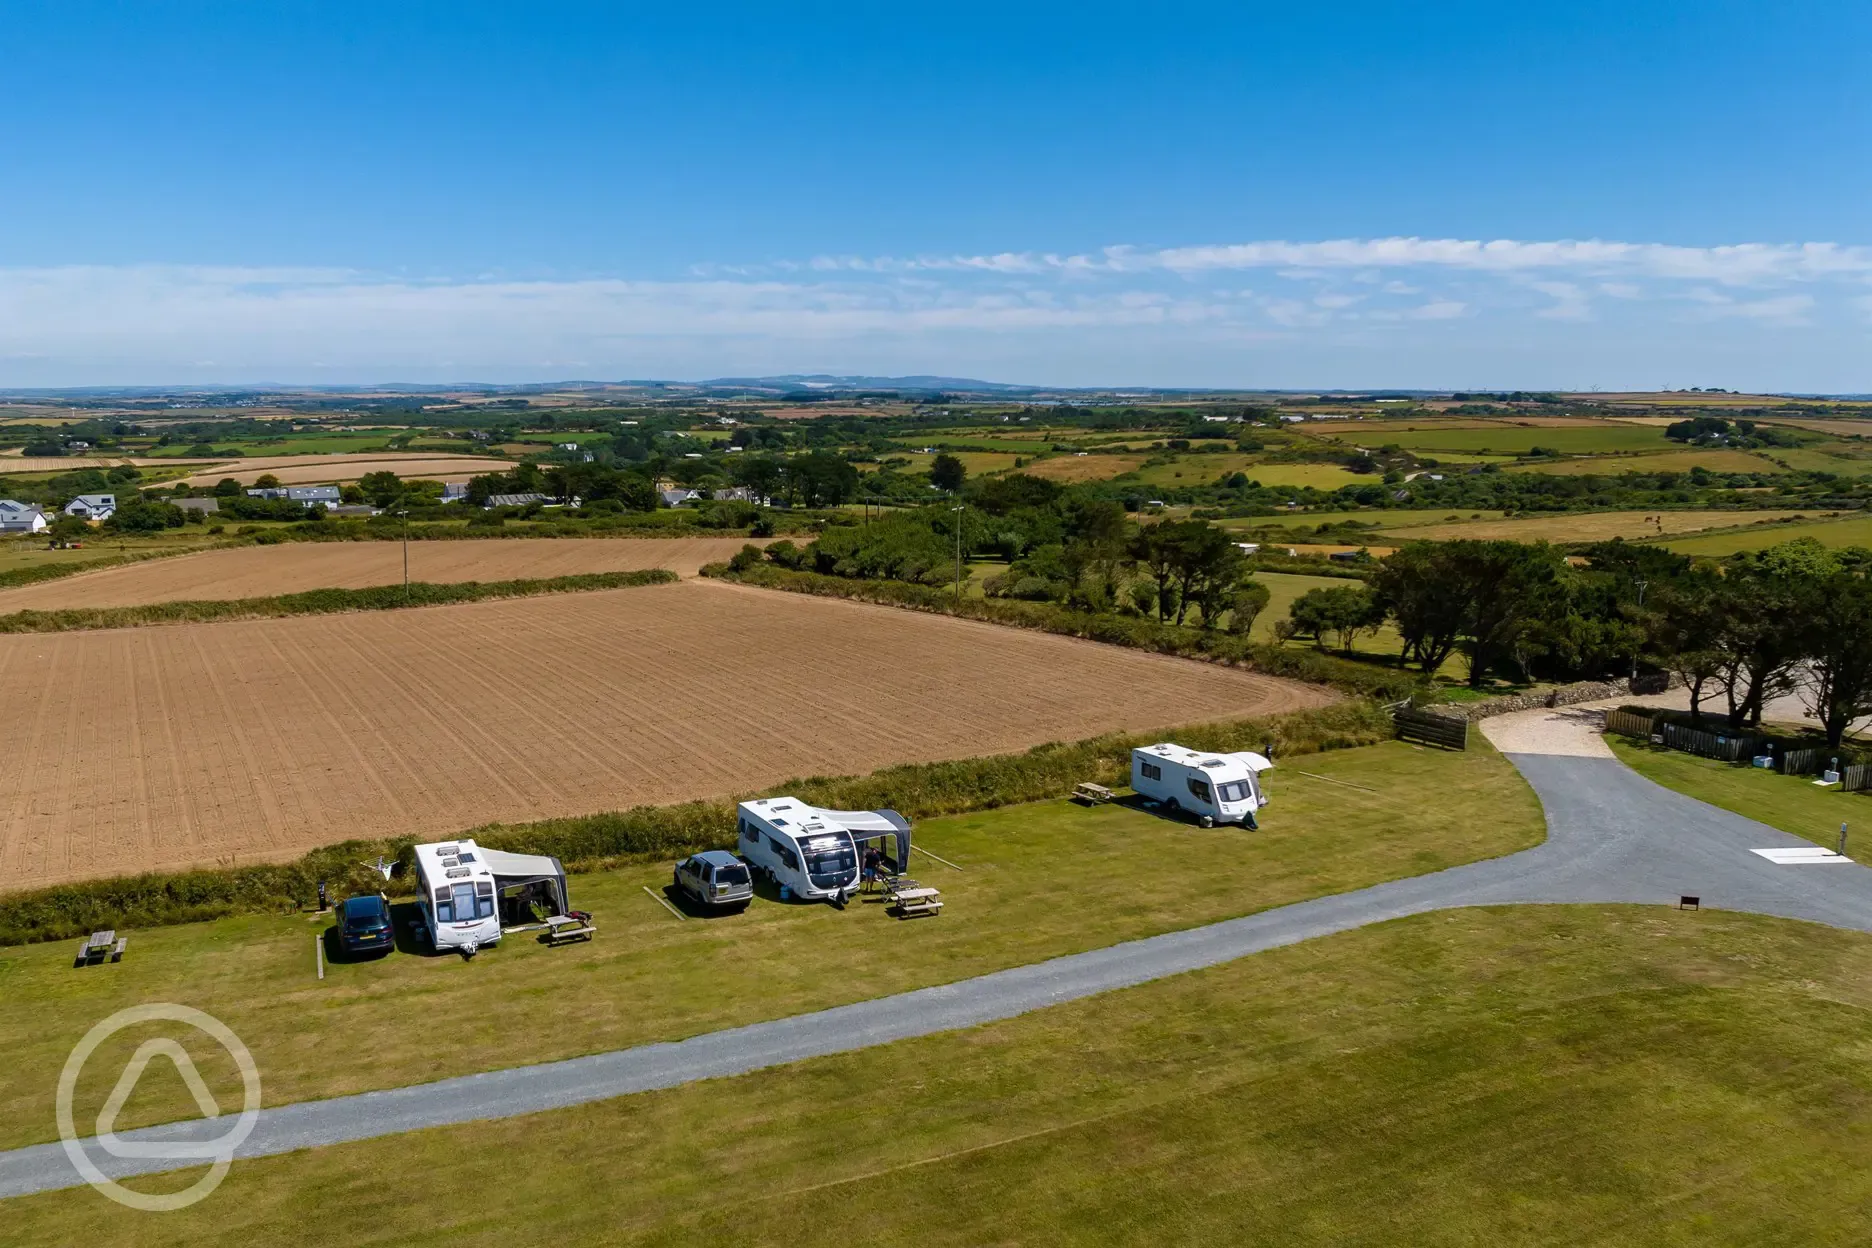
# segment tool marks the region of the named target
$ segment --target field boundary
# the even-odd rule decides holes
[[[352,589],[320,589],[270,597],[226,600],[186,600],[134,606],[21,611],[0,616],[0,634],[53,633],[276,618],[375,610],[393,610],[555,594],[585,592],[675,583],[681,578],[664,568],[627,572],[591,573],[544,579],[522,579],[505,581],[395,584]]]
[[[1130,749],[1162,739],[1162,732],[1104,735],[1071,743],[1038,745],[1021,753],[890,767],[862,776],[797,778],[751,794],[515,824],[490,824],[458,832],[490,848],[559,857],[571,872],[597,871],[734,844],[736,802],[757,796],[793,795],[813,804],[838,809],[892,808],[915,820],[1066,796],[1082,780],[1119,786],[1128,782]],[[321,847],[287,863],[115,877],[0,895],[0,946],[59,940],[105,928],[144,928],[247,914],[290,912],[311,905],[322,882],[335,895],[357,892],[407,893],[413,844],[445,837],[359,839]],[[1390,718],[1376,703],[1348,700],[1320,708],[1178,728],[1177,739],[1201,750],[1254,749],[1282,758],[1374,744],[1391,738]],[[369,863],[380,855],[396,860],[402,868],[388,886]]]
[[[1374,667],[1318,653],[1254,642],[1237,634],[1178,628],[1142,618],[1078,611],[1055,605],[1008,599],[957,599],[950,590],[898,581],[852,579],[758,564],[737,572],[725,563],[703,566],[702,576],[751,587],[863,602],[1051,633],[1133,649],[1239,667],[1270,675],[1330,686],[1356,696],[1395,701],[1423,692],[1420,674],[1397,668]]]

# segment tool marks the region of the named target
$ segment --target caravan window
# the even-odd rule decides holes
[[[788,869],[798,870],[800,866],[799,858],[793,849],[776,841],[775,846],[780,858]]]
[[[1248,786],[1246,782],[1232,782],[1220,785],[1217,790],[1220,800],[1227,803],[1232,803],[1246,800],[1248,796]]]
[[[1161,769],[1158,765],[1143,761],[1140,765],[1140,770],[1145,777],[1152,780],[1161,780]]]
[[[1189,792],[1194,796],[1206,802],[1210,800],[1210,790],[1207,782],[1199,779],[1191,778],[1187,782]]]
[[[492,885],[486,882],[457,884],[452,887],[440,887],[435,890],[436,922],[464,922],[493,916],[494,910]]]

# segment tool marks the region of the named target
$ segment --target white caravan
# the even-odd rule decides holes
[[[895,811],[839,811],[816,808],[789,796],[740,803],[738,810],[738,851],[751,867],[798,898],[842,904],[859,890],[858,841],[893,836],[898,844],[896,863],[908,862],[910,824]]]
[[[457,951],[470,958],[482,946],[499,942],[502,929],[497,911],[495,874],[485,855],[471,838],[448,842],[417,845],[414,849],[417,896],[427,932],[436,951]]]
[[[1204,827],[1219,823],[1245,823],[1250,829],[1257,827],[1255,812],[1269,801],[1258,780],[1258,774],[1273,767],[1271,760],[1251,752],[1225,753],[1198,752],[1170,743],[1162,743],[1132,750],[1132,787],[1138,794],[1169,809],[1173,813],[1189,810]]]

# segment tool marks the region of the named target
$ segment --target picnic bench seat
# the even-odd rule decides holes
[[[128,937],[118,938],[114,930],[106,930],[91,933],[82,939],[74,963],[75,968],[100,964],[107,960],[113,963],[120,962],[127,947]]]
[[[938,889],[927,887],[906,887],[892,890],[889,896],[891,906],[901,918],[905,918],[939,914],[943,906]]]
[[[1109,803],[1113,800],[1114,795],[1109,787],[1089,782],[1082,782],[1076,786],[1072,795],[1073,800],[1089,805]]]
[[[547,918],[541,940],[550,946],[590,940],[595,936],[596,928],[589,920],[568,915],[555,915]]]

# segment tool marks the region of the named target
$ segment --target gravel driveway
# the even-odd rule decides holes
[[[390,1090],[265,1109],[238,1156],[261,1156],[454,1123],[532,1113],[728,1075],[1004,1019],[1047,1006],[1233,960],[1249,954],[1381,921],[1439,909],[1517,903],[1675,903],[1682,894],[1698,895],[1708,908],[1750,911],[1872,932],[1872,870],[1857,864],[1778,867],[1750,850],[1809,843],[1657,786],[1621,764],[1599,740],[1592,707],[1522,712],[1485,721],[1484,734],[1499,744],[1537,792],[1545,808],[1549,839],[1517,854],[914,992],[667,1043]],[[61,1146],[53,1143],[0,1153],[0,1197],[78,1185],[80,1180]],[[211,1139],[224,1133],[218,1122],[197,1121],[123,1133],[131,1141]],[[104,1172],[117,1178],[174,1168],[168,1161],[108,1158],[94,1146],[88,1151]]]

